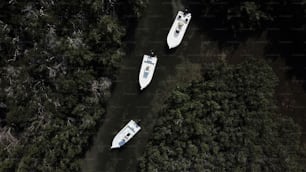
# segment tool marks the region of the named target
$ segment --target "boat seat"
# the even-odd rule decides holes
[[[154,65],[154,63],[148,60],[143,62],[149,64]]]
[[[124,139],[123,139],[119,142],[119,146],[122,146],[126,143]]]
[[[143,77],[143,78],[147,78],[149,74],[149,72],[144,72]]]

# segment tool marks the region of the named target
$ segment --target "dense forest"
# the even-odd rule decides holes
[[[238,32],[242,30],[253,30],[264,29],[268,27],[271,27],[281,19],[289,18],[295,22],[301,22],[306,23],[302,20],[305,14],[306,5],[304,0],[282,0],[278,1],[270,0],[251,0],[253,1],[245,0],[229,0],[225,1],[221,0],[189,0],[188,3],[192,10],[193,14],[198,18],[204,15],[209,16],[213,16],[213,23],[209,23],[208,27],[216,27],[216,25],[225,27],[235,32]]]
[[[223,61],[217,63],[204,65],[202,74],[203,79],[199,81],[194,81],[186,86],[178,86],[172,93],[165,103],[165,107],[161,110],[149,143],[146,148],[145,152],[139,163],[139,171],[256,171],[302,171],[306,169],[305,164],[305,156],[304,151],[301,146],[300,138],[301,134],[299,127],[290,118],[280,114],[275,103],[274,93],[278,80],[271,68],[265,62],[252,59],[249,59],[241,64],[235,65],[230,65]]]
[[[27,171],[53,171],[71,171],[75,172],[80,170],[79,160],[87,149],[90,139],[94,134],[105,112],[105,104],[110,95],[112,80],[116,77],[116,73],[120,59],[124,56],[123,41],[129,22],[138,18],[146,5],[146,1],[140,0],[121,0],[115,1],[102,0],[49,1],[41,0],[19,1],[0,1],[0,68],[1,72],[0,83],[0,171],[16,171],[20,172]]]

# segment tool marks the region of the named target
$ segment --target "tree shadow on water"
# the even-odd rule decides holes
[[[207,34],[209,39],[218,43],[219,48],[224,48],[231,47],[236,49],[241,43],[245,42],[248,38],[260,36],[261,30],[257,30],[245,28],[235,29],[227,23],[224,18],[225,14],[217,15],[212,10],[208,10],[208,8],[199,0],[189,0],[184,2],[185,6],[189,9],[192,14],[192,22],[196,23],[200,30]],[[237,21],[241,19],[237,19]]]
[[[289,78],[298,80],[305,81],[306,79],[306,48],[305,50],[306,37],[305,24],[303,14],[300,14],[297,10],[294,12],[290,12],[294,10],[289,8],[287,14],[283,13],[283,17],[278,18],[276,22],[268,29],[268,33],[267,37],[269,41],[269,45],[266,48],[266,57],[267,57],[273,60],[277,58],[283,58],[287,66],[287,74]],[[306,91],[306,85],[304,81],[303,86]]]

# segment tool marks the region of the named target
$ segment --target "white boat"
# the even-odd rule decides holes
[[[151,55],[144,55],[142,62],[140,71],[139,75],[139,79],[140,89],[142,90],[149,85],[152,79],[156,65],[157,61],[157,56],[152,52],[151,51]]]
[[[191,13],[189,13],[186,9],[183,13],[183,11],[178,11],[178,13],[170,30],[167,37],[167,42],[169,49],[177,47],[181,42],[183,38],[188,26],[191,19]]]
[[[140,131],[141,127],[133,120],[130,120],[128,124],[124,126],[124,128],[119,131],[114,138],[112,142],[111,150],[112,149],[119,148],[126,144],[134,135]]]

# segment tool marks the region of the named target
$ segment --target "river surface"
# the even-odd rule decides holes
[[[144,151],[146,145],[156,119],[164,101],[167,97],[170,91],[175,87],[178,82],[182,83],[199,77],[200,69],[199,63],[201,54],[200,50],[209,43],[201,41],[205,38],[198,34],[199,30],[196,25],[191,22],[183,41],[181,45],[176,49],[169,51],[166,42],[166,37],[178,10],[185,9],[180,0],[151,0],[149,5],[146,10],[144,15],[139,21],[132,36],[127,39],[128,51],[126,56],[122,62],[120,72],[115,85],[112,96],[109,101],[107,107],[107,113],[96,136],[92,147],[86,154],[86,156],[82,163],[82,171],[87,172],[136,172],[137,161]],[[148,53],[150,49],[154,50],[158,57],[158,62],[152,82],[144,91],[139,92],[138,76],[142,59],[144,53]],[[131,119],[136,120],[141,120],[140,124],[142,129],[129,143],[119,150],[110,150],[111,143],[113,138],[120,129]]]

